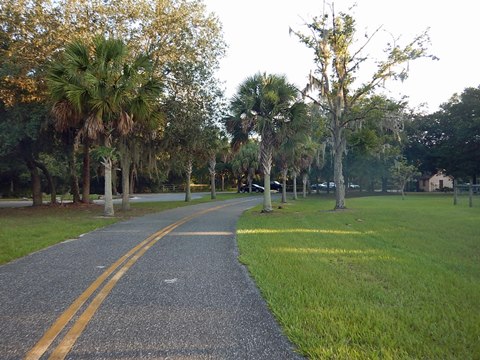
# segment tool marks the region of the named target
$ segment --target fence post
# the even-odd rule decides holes
[[[473,207],[473,190],[472,181],[470,181],[469,186],[469,207]]]
[[[453,182],[454,196],[454,200],[453,204],[456,205],[458,204],[458,187],[456,183],[456,181],[454,178]]]

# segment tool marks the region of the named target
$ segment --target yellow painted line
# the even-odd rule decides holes
[[[128,262],[114,275],[100,291],[84,312],[74,324],[70,330],[52,354],[50,359],[64,359],[73,345],[97,310],[118,281],[133,264],[152,246],[159,240],[174,229],[196,217],[221,208],[238,204],[252,200],[244,201],[222,205],[201,211],[186,217],[172,224],[153,234],[141,242],[120,258],[113,264],[88,287],[59,317],[30,351],[26,355],[25,360],[38,360],[48,349],[55,339],[70,321],[83,305],[102,284],[115,270],[129,258]]]
[[[107,283],[100,291],[75,323],[49,357],[50,360],[63,360],[71,349],[100,306],[117,283],[123,276],[137,261],[146,251],[165,235],[169,233],[172,229],[170,229],[158,236],[151,242],[146,245],[131,258]]]
[[[76,313],[90,297],[111,274],[127,259],[142,247],[156,237],[156,233],[155,233],[140,243],[120,258],[103,273],[57,318],[54,324],[50,327],[32,349],[26,355],[25,360],[38,360],[43,355],[54,340]]]

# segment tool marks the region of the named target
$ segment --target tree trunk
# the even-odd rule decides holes
[[[191,200],[191,191],[190,187],[191,179],[191,175],[193,170],[193,166],[192,161],[193,160],[189,159],[187,164],[186,173],[186,178],[185,197],[185,202],[190,202]]]
[[[286,195],[286,184],[288,172],[288,168],[284,168],[281,170],[282,182],[282,194],[281,201],[282,203],[286,203],[287,202]]]
[[[130,175],[129,173],[130,178],[129,182],[130,186],[129,192],[130,194],[134,194],[135,192],[135,173],[136,175],[135,165],[133,165],[130,171]]]
[[[469,207],[473,207],[473,188],[472,184],[473,180],[473,176],[469,184]]]
[[[225,176],[222,172],[221,177],[221,191],[225,191]]]
[[[39,174],[38,169],[33,159],[29,159],[25,161],[30,173],[31,179],[32,192],[33,206],[41,206],[43,203],[41,188],[41,179]]]
[[[82,203],[90,203],[90,197],[89,199],[90,191],[90,151],[89,153],[90,147],[90,140],[87,138],[85,138],[83,146],[83,158],[82,181],[83,186],[82,189]]]
[[[130,209],[129,194],[130,196],[130,161],[126,159],[125,158],[122,162],[122,210],[125,211],[129,211]]]
[[[216,160],[215,156],[214,156],[210,158],[209,163],[209,169],[211,184],[211,200],[216,199],[216,195],[215,178],[215,174],[216,174],[215,170],[216,164]]]
[[[112,165],[111,167],[112,171],[111,174],[112,192],[113,195],[118,195],[118,175],[116,170],[117,166],[117,164],[112,161]]]
[[[131,153],[130,149],[128,145],[128,141],[126,137],[122,137],[119,142],[119,148],[118,146],[120,156],[119,157],[121,170],[122,188],[122,203],[121,207],[122,211],[130,211],[130,171],[132,162]]]
[[[305,172],[302,176],[302,186],[303,184],[302,194],[303,198],[306,198],[307,196],[307,190],[308,178],[308,174],[306,173]]]
[[[336,203],[335,206],[335,210],[346,209],[345,200],[345,186],[343,174],[343,151],[336,150],[334,156],[334,181],[336,189],[335,192]]]
[[[104,216],[108,216],[110,217],[114,216],[113,200],[112,191],[112,162],[111,158],[104,158],[102,163],[104,166],[105,175],[104,194],[104,202],[105,200],[104,209]]]
[[[263,208],[262,212],[267,213],[271,212],[273,211],[272,206],[271,196],[270,185],[270,173],[266,174],[264,174],[264,195]]]
[[[80,192],[79,188],[78,177],[76,173],[76,168],[75,147],[73,143],[70,150],[69,159],[70,181],[71,187],[71,191],[73,198],[73,203],[79,203],[80,201]]]
[[[453,196],[454,194],[453,204],[456,205],[458,204],[458,193],[457,180],[455,179],[453,179]]]
[[[253,173],[254,169],[249,167],[247,175],[248,191],[251,195],[252,191],[253,175]]]
[[[41,169],[46,178],[49,185],[49,189],[51,197],[51,204],[55,204],[57,203],[56,196],[56,190],[54,181],[50,173],[44,164],[38,161],[35,161],[35,165],[40,169]]]
[[[293,170],[293,198],[294,200],[298,200],[297,189],[297,183],[296,185],[297,179],[297,174],[296,170]]]
[[[264,195],[263,208],[262,212],[268,213],[273,211],[272,206],[270,187],[270,179],[272,163],[273,145],[269,140],[268,142],[268,137],[263,137],[261,145],[261,160],[264,177]]]
[[[383,193],[387,193],[387,184],[388,186],[387,178],[384,176],[383,175],[381,179],[382,183],[382,191]]]
[[[333,102],[332,126],[333,132],[334,172],[335,194],[336,202],[334,210],[346,209],[345,198],[345,185],[343,171],[343,156],[346,149],[346,140],[344,130],[344,126],[342,123],[342,119],[345,109],[344,87],[345,85],[342,81],[338,89],[337,89],[335,98]]]

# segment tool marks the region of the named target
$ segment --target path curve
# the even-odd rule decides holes
[[[95,302],[94,297],[101,294],[106,283],[117,277],[112,288],[63,357],[69,359],[300,359],[282,333],[244,267],[239,264],[234,232],[237,220],[243,211],[259,202],[260,198],[244,198],[194,205],[149,215],[113,225],[90,233],[75,241],[65,242],[0,267],[0,358],[7,360],[23,358],[75,300],[118,259],[153,234],[152,243],[131,265],[122,276],[112,273],[73,316],[59,336],[55,338],[41,359],[53,358],[62,339],[80,320],[83,312]],[[186,219],[183,224],[179,219]]]

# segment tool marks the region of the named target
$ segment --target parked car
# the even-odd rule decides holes
[[[353,189],[360,189],[360,185],[349,183],[348,186],[348,188]]]
[[[279,192],[283,191],[282,190],[282,184],[277,181],[272,181],[270,184],[270,188],[271,190],[275,190]]]
[[[312,190],[318,190],[316,189],[323,190],[327,190],[327,182],[322,182],[324,183],[316,184],[312,184],[311,187]],[[335,184],[334,182],[330,182],[329,185],[330,190],[334,190],[335,188]]]
[[[333,190],[337,187],[336,186],[334,182],[329,182],[329,188]],[[325,190],[327,188],[327,184],[326,182],[323,183],[324,185]]]
[[[261,186],[256,184],[252,184],[252,192],[261,193],[265,192],[264,191],[264,187]],[[241,186],[240,191],[242,193],[247,193],[249,192],[249,188],[248,184],[245,184]]]
[[[317,189],[321,190],[323,189],[322,184],[311,184],[310,186],[311,190],[317,190]]]

